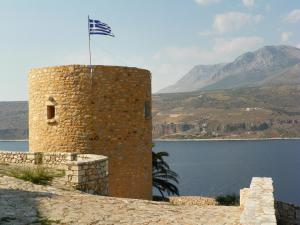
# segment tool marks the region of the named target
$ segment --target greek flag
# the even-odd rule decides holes
[[[108,35],[114,37],[114,35],[111,31],[111,30],[110,26],[98,20],[88,19],[89,21],[89,34],[91,35],[95,34],[102,35]]]

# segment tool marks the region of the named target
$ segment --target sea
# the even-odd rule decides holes
[[[184,140],[170,141],[154,141],[155,146],[153,151],[166,151],[170,155],[165,159],[169,164],[171,169],[178,173],[179,177],[179,182],[178,186],[180,195],[186,196],[207,196],[212,197],[227,194],[239,194],[239,190],[245,187],[249,187],[252,177],[272,177],[275,189],[274,196],[278,200],[300,205],[300,140],[295,140],[240,140],[206,141],[188,141]],[[0,149],[12,151],[28,151],[28,141],[0,141]]]

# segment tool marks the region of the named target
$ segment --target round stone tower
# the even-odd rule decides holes
[[[152,198],[152,162],[151,158],[152,138],[151,99],[151,75],[149,71],[136,68],[109,66],[93,66],[93,74],[91,75],[89,66],[75,65],[33,69],[29,72],[29,148],[31,152],[72,152],[98,154],[108,156],[109,160],[109,196],[148,199]]]

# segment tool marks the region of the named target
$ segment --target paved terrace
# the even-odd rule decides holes
[[[219,225],[240,224],[240,218],[241,212],[240,207],[183,205],[178,206],[167,203],[163,203],[139,200],[126,199],[106,197],[87,194],[77,191],[70,191],[52,186],[45,186],[37,185],[10,177],[0,175],[0,225],[41,224],[47,222],[52,224],[79,225],[85,224],[89,225],[104,224],[106,225],[111,224],[135,224],[144,225],[153,224],[157,225],[161,224],[196,225]],[[42,217],[48,219],[43,221]]]

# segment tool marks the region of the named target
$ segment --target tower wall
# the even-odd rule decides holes
[[[151,149],[152,145],[151,101],[151,76],[149,71],[136,68],[108,66],[93,66],[93,76],[90,75],[90,70],[88,66],[70,65],[72,66],[51,67],[31,70],[29,74],[29,148],[31,152],[73,152],[99,154],[109,157],[109,196],[151,199],[152,193],[152,170]]]

